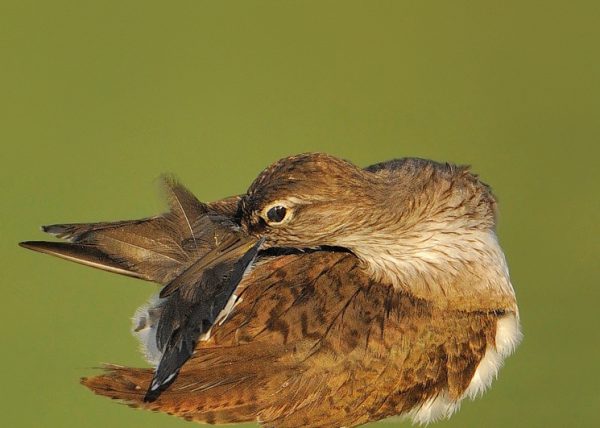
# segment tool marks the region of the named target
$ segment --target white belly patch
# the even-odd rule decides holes
[[[155,367],[158,366],[163,353],[158,349],[156,338],[156,332],[161,311],[160,304],[160,299],[157,295],[153,295],[146,304],[137,309],[132,319],[133,323],[132,333],[140,341],[140,348],[144,356],[148,362]],[[214,324],[220,325],[225,321],[236,305],[242,301],[236,294],[232,294],[223,310],[218,314]],[[204,341],[210,338],[212,327],[206,332],[199,337],[199,341]]]
[[[513,353],[516,347],[522,339],[522,335],[519,324],[518,316],[511,314],[497,320],[495,347],[488,347],[484,356],[480,362],[470,383],[462,397],[458,400],[452,400],[446,392],[430,399],[417,409],[412,410],[408,415],[414,423],[425,424],[441,419],[450,417],[453,413],[459,409],[461,401],[466,397],[473,399],[482,394],[491,384],[496,377],[506,357]]]

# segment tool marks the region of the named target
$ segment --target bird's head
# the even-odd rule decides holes
[[[405,269],[425,263],[445,264],[452,257],[465,258],[472,249],[469,239],[476,230],[487,236],[495,225],[495,201],[488,187],[464,167],[411,158],[361,169],[349,162],[321,153],[312,153],[284,158],[265,169],[252,184],[239,205],[242,226],[249,234],[265,239],[263,248],[276,247],[305,249],[326,246],[341,247],[351,251],[368,264],[374,272]]]
[[[344,246],[344,238],[351,235],[361,228],[368,199],[365,194],[370,184],[365,172],[349,162],[321,153],[310,153],[284,158],[264,170],[251,185],[240,206],[243,227],[250,233],[266,238],[265,247],[281,247],[308,248],[320,246]]]

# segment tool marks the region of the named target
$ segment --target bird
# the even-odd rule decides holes
[[[477,397],[490,387],[505,359],[514,352],[522,337],[519,312],[505,257],[496,235],[497,201],[491,188],[467,167],[418,158],[399,158],[363,168],[326,153],[305,153],[284,158],[263,169],[244,194],[205,204],[170,176],[164,179],[170,211],[147,219],[117,222],[61,224],[42,227],[63,242],[25,241],[21,246],[90,266],[160,284],[163,289],[134,315],[134,330],[153,369],[106,365],[102,374],[81,378],[81,383],[96,393],[141,408],[168,413],[192,421],[212,424],[254,422],[266,427],[353,427],[397,415],[422,424],[450,417],[465,399]]]

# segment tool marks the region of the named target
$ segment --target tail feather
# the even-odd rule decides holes
[[[180,380],[169,389],[164,392],[154,401],[150,402],[144,401],[144,395],[152,379],[153,371],[149,369],[131,368],[111,365],[105,367],[102,375],[81,378],[81,383],[96,394],[119,400],[132,407],[164,412],[173,415],[189,420],[206,423],[231,423],[255,421],[258,410],[256,399],[256,393],[249,389],[248,379],[241,378],[217,379],[213,370],[208,369],[194,375],[205,378],[204,387],[188,387]]]
[[[105,365],[103,374],[95,376],[81,378],[81,383],[97,394],[111,398],[122,400],[130,404],[135,405],[136,403],[143,404],[143,397],[146,391],[146,387],[151,381],[153,374],[152,369],[140,369],[130,368],[114,365]]]

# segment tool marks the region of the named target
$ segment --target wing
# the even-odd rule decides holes
[[[314,252],[268,258],[259,261],[238,287],[239,303],[224,324],[214,326],[210,340],[199,343],[193,356],[182,368],[176,381],[153,402],[143,402],[144,392],[152,379],[152,372],[145,369],[110,367],[100,376],[83,379],[83,383],[96,393],[122,400],[133,406],[166,412],[191,420],[212,423],[230,423],[257,420],[267,426],[287,427],[310,426],[328,427],[354,426],[387,416],[405,413],[442,394],[459,395],[464,391],[494,333],[495,323],[493,315],[446,311],[434,308],[428,303],[369,280],[356,257],[351,254],[338,252]]]
[[[151,384],[144,399],[153,402],[160,394],[177,376],[181,367],[193,354],[199,337],[210,330],[230,300],[244,273],[251,265],[255,259],[263,240],[257,241],[230,230],[225,241],[226,253],[222,254],[219,246],[197,261],[162,290],[160,296],[164,298],[156,333],[157,347],[163,352]],[[241,255],[236,254],[236,248],[241,249]],[[209,257],[216,252],[218,257]],[[169,291],[163,295],[164,290]]]
[[[46,225],[43,230],[71,242],[25,242],[20,245],[27,248],[116,273],[166,284],[161,293],[160,307],[154,309],[160,316],[157,328],[156,342],[162,356],[145,399],[152,400],[177,376],[180,368],[192,354],[199,337],[210,329],[237,286],[245,270],[254,260],[260,244],[247,251],[255,242],[246,237],[230,219],[237,212],[238,196],[208,205],[202,204],[185,188],[167,176],[163,181],[170,210],[165,214],[147,219],[107,223]],[[239,255],[234,249],[242,249]]]
[[[163,177],[163,182],[169,206],[169,212],[147,219],[125,221],[92,223],[45,225],[42,230],[70,242],[55,242],[33,241],[20,243],[23,247],[108,271],[164,284],[168,283],[211,249],[217,236],[219,224],[230,220],[237,210],[239,197],[233,197],[207,205],[200,202],[187,189],[170,177]]]

